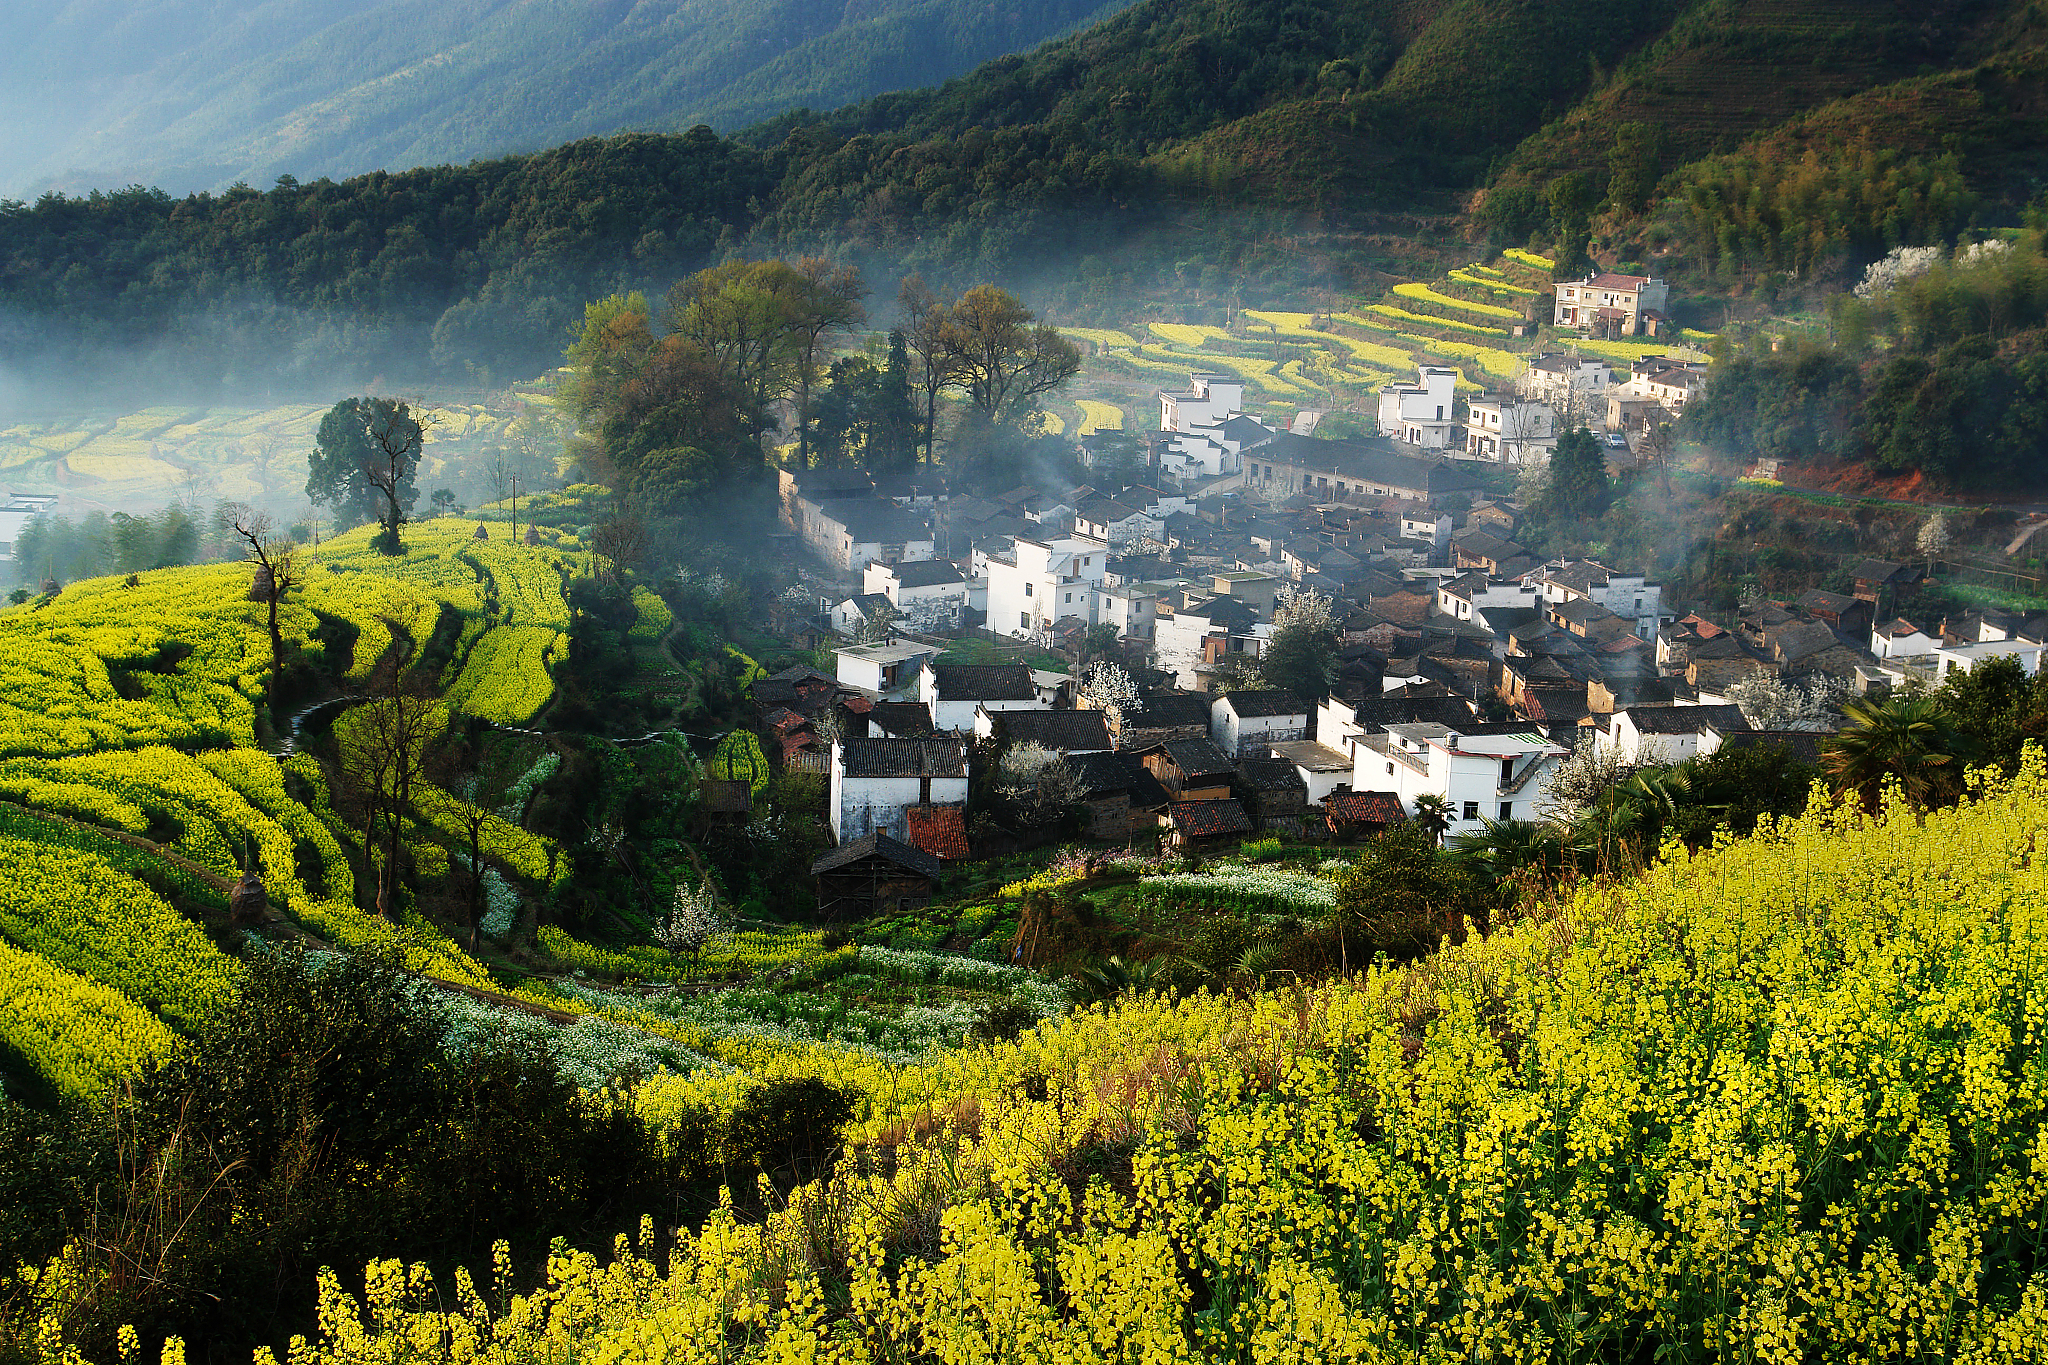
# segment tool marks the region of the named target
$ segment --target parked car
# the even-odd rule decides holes
[[[1622,432],[1612,432],[1607,435],[1606,443],[1609,448],[1620,449],[1625,449],[1629,448],[1628,438]]]

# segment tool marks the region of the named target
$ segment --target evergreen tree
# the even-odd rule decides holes
[[[1536,511],[1552,517],[1597,517],[1604,509],[1610,493],[1610,482],[1604,453],[1599,442],[1588,429],[1580,427],[1561,437],[1550,459],[1536,503]]]

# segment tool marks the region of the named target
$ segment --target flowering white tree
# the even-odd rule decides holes
[[[728,930],[718,911],[716,892],[707,877],[694,889],[685,883],[677,884],[673,906],[668,914],[655,922],[650,931],[655,942],[673,954],[690,956],[693,970],[705,949],[724,938]]]
[[[1118,664],[1105,660],[1091,664],[1084,673],[1078,694],[1094,708],[1105,712],[1113,724],[1120,724],[1124,709],[1135,704],[1139,698],[1138,688],[1127,672]]]
[[[1057,818],[1060,813],[1083,798],[1086,792],[1063,751],[1048,748],[1034,741],[1013,744],[1004,754],[997,770],[997,787],[1028,811],[1033,821],[1042,823]]]
[[[1854,291],[1857,297],[1868,300],[1882,296],[1900,284],[1925,273],[1941,262],[1943,254],[1941,247],[1903,247],[1895,247],[1887,256],[1871,265],[1867,270],[1863,280]]]
[[[1826,731],[1834,728],[1838,704],[1848,691],[1837,679],[1821,676],[1805,687],[1789,682],[1777,674],[1757,672],[1729,687],[1726,696],[1739,707],[1745,719],[1756,729],[1783,731]]]
[[[1931,561],[1945,553],[1951,544],[1951,538],[1946,517],[1938,512],[1928,518],[1921,526],[1916,538],[1916,544],[1921,554]]]
[[[1958,255],[1958,264],[1968,267],[1997,263],[2010,256],[2013,249],[2011,242],[2001,239],[1988,239],[1968,245]]]
[[[1540,811],[1545,818],[1561,824],[1569,824],[1583,811],[1597,804],[1603,795],[1627,778],[1631,770],[1614,750],[1601,751],[1588,734],[1579,740],[1573,753],[1554,767]]]

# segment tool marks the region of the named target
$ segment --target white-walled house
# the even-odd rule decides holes
[[[1023,663],[1003,665],[961,665],[928,663],[924,665],[918,689],[930,710],[934,730],[960,734],[973,732],[977,710],[1037,710],[1049,708],[1032,679],[1031,670]]]
[[[1270,747],[1271,756],[1290,762],[1305,785],[1309,807],[1315,807],[1334,791],[1350,791],[1353,763],[1349,755],[1316,740],[1302,740],[1275,744]]]
[[[1556,410],[1546,402],[1508,397],[1469,400],[1465,426],[1466,438],[1461,457],[1514,467],[1547,462],[1557,443]]]
[[[1582,280],[1559,283],[1555,296],[1554,325],[1613,337],[1638,335],[1642,330],[1645,313],[1661,313],[1668,307],[1669,283],[1651,276],[1600,272],[1589,274]]]
[[[1938,635],[1932,636],[1903,618],[1897,618],[1888,624],[1873,629],[1870,649],[1878,659],[1906,658],[1932,654],[1942,641]]]
[[[1233,375],[1193,372],[1186,391],[1158,391],[1161,406],[1160,431],[1174,437],[1155,446],[1161,470],[1183,479],[1232,475],[1242,472],[1240,453],[1245,447],[1271,438],[1273,430],[1242,412],[1244,383]]]
[[[1478,619],[1476,613],[1491,608],[1540,608],[1543,600],[1538,585],[1520,582],[1496,583],[1483,573],[1471,571],[1441,582],[1437,591],[1437,608],[1444,615],[1460,621],[1471,622]]]
[[[1393,724],[1363,737],[1355,747],[1352,782],[1353,791],[1395,791],[1406,815],[1414,815],[1416,797],[1429,793],[1445,798],[1451,818],[1450,835],[1481,830],[1481,820],[1534,819],[1546,801],[1557,766],[1571,751],[1531,728],[1491,733],[1495,727],[1476,727],[1464,732],[1436,723]]]
[[[832,752],[828,812],[834,840],[843,845],[878,830],[900,840],[910,841],[908,810],[918,806],[965,806],[968,793],[967,741],[953,738],[860,738],[837,741]]]
[[[1661,615],[1661,586],[1648,583],[1645,573],[1621,573],[1590,559],[1570,561],[1553,561],[1524,578],[1537,584],[1545,606],[1577,600],[1589,601],[1633,623],[1634,633],[1645,639],[1655,639]]]
[[[1668,765],[1717,751],[1728,734],[1752,729],[1736,706],[1726,704],[1664,707],[1632,707],[1613,713],[1604,730],[1594,731],[1595,752],[1632,766]]]
[[[985,562],[988,581],[988,625],[991,630],[1015,637],[1027,637],[1070,615],[1094,625],[1100,619],[1095,594],[1102,590],[1110,551],[1107,542],[1090,537],[1067,535],[1040,540],[1017,538],[1008,559],[991,557]]]
[[[925,666],[939,652],[934,646],[893,640],[881,644],[844,647],[837,652],[836,677],[841,684],[871,694],[882,700],[919,700],[919,680]]]
[[[1277,689],[1259,689],[1233,692],[1217,697],[1211,706],[1211,739],[1223,752],[1234,757],[1265,756],[1272,745],[1301,740],[1308,736],[1309,703],[1292,693]]]
[[[2013,657],[2030,677],[2039,672],[2044,645],[2033,641],[2008,639],[2004,640],[1989,640],[1951,645],[1936,645],[1932,652],[1936,679],[1944,679],[1955,673],[1967,673],[1983,660],[1994,658]]]
[[[1455,368],[1420,365],[1416,382],[1391,384],[1381,388],[1378,424],[1382,436],[1428,449],[1448,449],[1451,445],[1451,432],[1455,424],[1455,388],[1458,372]]]
[[[881,595],[906,616],[920,621],[919,629],[948,629],[957,626],[960,610],[969,604],[969,586],[957,566],[947,560],[929,559],[895,564],[871,563],[863,571],[863,593]],[[934,624],[921,624],[925,616],[933,617]]]

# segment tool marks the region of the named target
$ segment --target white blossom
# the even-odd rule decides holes
[[[670,952],[697,958],[707,948],[724,937],[728,930],[718,912],[716,892],[708,877],[694,890],[686,883],[677,884],[673,905],[669,913],[652,926],[651,935],[657,943]]]
[[[1895,247],[1887,256],[1871,265],[1867,270],[1863,280],[1854,291],[1857,297],[1868,300],[1882,296],[1900,284],[1925,273],[1940,263],[1943,253],[1940,247],[1903,247]]]
[[[1740,708],[1745,718],[1755,729],[1782,731],[1826,731],[1834,728],[1836,707],[1848,689],[1838,680],[1823,676],[1802,687],[1775,674],[1756,672],[1727,688],[1726,696]]]

